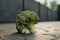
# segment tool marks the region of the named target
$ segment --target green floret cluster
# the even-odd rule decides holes
[[[16,28],[19,33],[21,33],[24,28],[27,28],[30,32],[31,33],[35,33],[36,31],[34,28],[34,24],[38,23],[39,19],[38,15],[34,12],[32,11],[24,11],[20,12],[17,16],[16,21]]]

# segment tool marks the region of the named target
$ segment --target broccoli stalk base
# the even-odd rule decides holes
[[[18,33],[22,33],[22,30],[26,27],[30,32],[31,33],[36,33],[37,32],[34,27],[34,24],[24,24],[20,25],[18,23],[16,27],[18,32]]]

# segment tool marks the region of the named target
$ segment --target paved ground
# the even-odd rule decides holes
[[[39,22],[39,23],[35,25],[35,27],[37,31],[37,33],[33,34],[23,35],[25,34],[18,34],[16,29],[15,26],[16,28],[15,23],[2,24],[0,24],[0,40],[60,40],[60,22],[58,21],[54,21],[56,22]]]

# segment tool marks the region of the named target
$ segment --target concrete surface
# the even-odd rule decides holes
[[[60,22],[58,21],[54,21],[56,22],[39,22],[39,23],[35,25],[35,27],[37,31],[37,33],[33,34],[26,34],[28,35],[22,34],[18,34],[16,28],[15,27],[15,23],[10,23],[4,24],[0,24],[0,40],[60,40]]]

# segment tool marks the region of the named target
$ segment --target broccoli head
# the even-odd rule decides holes
[[[36,31],[34,28],[34,24],[38,23],[39,19],[38,15],[34,12],[32,11],[23,11],[19,13],[16,18],[16,28],[19,33],[21,33],[24,28],[27,28],[30,32],[31,33],[35,33]]]

